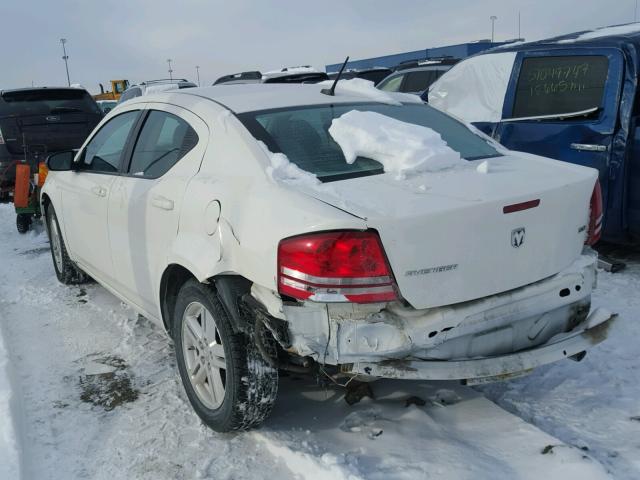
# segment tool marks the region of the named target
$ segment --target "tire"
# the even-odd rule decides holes
[[[278,384],[278,371],[263,360],[254,343],[247,335],[233,332],[231,322],[215,290],[194,280],[189,280],[180,289],[173,318],[172,328],[179,371],[188,399],[198,415],[207,426],[218,432],[245,430],[259,426],[269,415],[276,400]]]
[[[16,219],[16,224],[17,230],[20,234],[24,234],[28,232],[30,228],[32,221],[31,216],[26,214],[17,214]]]
[[[54,207],[50,205],[46,209],[47,229],[49,236],[52,258],[55,272],[58,279],[61,283],[68,285],[86,283],[90,278],[81,270],[69,258],[65,244],[61,234]]]

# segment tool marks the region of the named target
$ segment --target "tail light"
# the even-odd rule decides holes
[[[289,238],[281,241],[278,248],[278,284],[280,293],[297,299],[324,302],[343,302],[366,303],[391,301],[397,299],[393,277],[378,234],[371,231],[337,231],[310,234]]]
[[[590,214],[589,227],[585,244],[590,245],[597,243],[601,236],[603,215],[603,205],[601,188],[599,180],[596,181],[590,202]]]

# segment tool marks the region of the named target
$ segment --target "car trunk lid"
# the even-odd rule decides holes
[[[414,307],[420,309],[452,304],[481,298],[529,284],[550,276],[571,264],[582,252],[588,223],[589,203],[597,175],[597,171],[541,158],[519,154],[482,161],[469,162],[469,166],[398,181],[388,174],[331,182],[307,192],[317,198],[365,219],[367,227],[378,230],[402,297]]]

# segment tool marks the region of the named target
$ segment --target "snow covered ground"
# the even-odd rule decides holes
[[[162,330],[137,315],[97,284],[69,287],[56,283],[45,233],[39,231],[20,236],[15,231],[12,205],[0,205],[0,329],[8,355],[0,348],[0,480],[18,478],[21,465],[23,479],[145,479],[203,478],[220,479],[268,478],[353,479],[401,479],[430,478],[465,479],[640,479],[640,383],[637,354],[640,304],[640,255],[625,273],[602,274],[596,303],[609,305],[620,313],[620,331],[579,363],[566,361],[546,368],[526,378],[484,388],[482,392],[450,383],[381,381],[372,385],[376,400],[366,399],[349,408],[339,388],[317,387],[312,380],[290,376],[282,379],[279,399],[273,415],[260,430],[223,436],[203,427],[189,405],[181,387],[170,342]]]

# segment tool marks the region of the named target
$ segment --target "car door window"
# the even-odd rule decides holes
[[[122,163],[124,149],[130,133],[139,115],[139,111],[130,111],[117,116],[112,119],[103,126],[100,130],[89,142],[83,152],[79,164],[79,170],[104,173],[114,173],[118,172]]]
[[[433,70],[426,70],[422,71],[418,71],[410,72],[406,75],[406,79],[402,88],[402,92],[413,93],[417,93],[422,92],[428,88],[436,79],[438,74]]]
[[[163,175],[196,145],[198,141],[198,136],[192,127],[184,120],[170,113],[152,110],[147,116],[133,152],[129,173],[135,176],[150,178],[157,178]]]
[[[601,106],[609,71],[609,59],[603,55],[578,55],[574,56],[551,56],[524,58],[516,87],[513,117],[519,117],[542,116],[578,112]]]
[[[395,92],[399,91],[404,75],[398,75],[387,80],[381,83],[378,88],[385,91]]]

